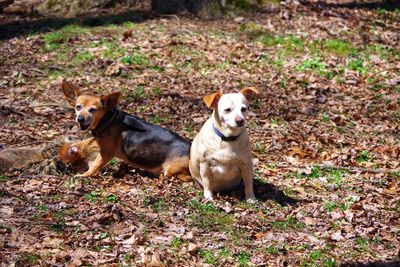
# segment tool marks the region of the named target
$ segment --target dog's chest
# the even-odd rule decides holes
[[[238,165],[242,163],[244,154],[246,154],[246,151],[242,151],[238,148],[234,146],[227,146],[223,147],[219,147],[219,149],[216,149],[207,153],[206,159],[211,167],[218,168],[234,169],[238,167]]]

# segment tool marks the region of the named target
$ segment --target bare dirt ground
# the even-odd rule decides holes
[[[117,14],[87,23],[84,19],[62,21],[2,16],[0,48],[0,146],[4,148],[62,140],[66,135],[81,139],[89,135],[81,132],[74,123],[73,109],[68,106],[60,90],[60,79],[67,79],[89,93],[124,92],[121,108],[146,120],[169,128],[192,140],[210,113],[202,102],[202,96],[216,91],[235,92],[246,86],[255,86],[263,92],[252,105],[248,125],[254,153],[257,203],[250,205],[244,201],[242,191],[218,195],[213,203],[203,203],[201,189],[194,184],[148,177],[133,169],[123,177],[115,177],[119,163],[115,159],[96,177],[82,179],[67,171],[56,175],[37,174],[36,169],[46,167],[40,164],[27,169],[8,171],[0,175],[0,261],[3,266],[266,266],[334,266],[369,263],[373,266],[398,266],[400,243],[400,168],[399,164],[400,78],[400,10],[366,5],[341,5],[332,0],[327,4],[308,3],[269,6],[264,12],[250,12],[216,21],[206,21],[187,16],[152,18],[140,12]]]

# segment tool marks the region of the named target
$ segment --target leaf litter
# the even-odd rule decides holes
[[[330,8],[308,2],[288,1],[269,12],[214,21],[204,21],[186,17],[149,19],[141,23],[88,27],[73,25],[46,33],[37,33],[1,41],[0,120],[2,124],[0,144],[4,148],[45,141],[60,141],[66,136],[82,139],[86,136],[75,126],[73,111],[64,100],[59,85],[61,78],[74,82],[87,92],[98,93],[121,91],[124,96],[121,108],[148,121],[167,127],[192,140],[210,113],[202,103],[202,96],[215,91],[232,92],[251,85],[259,88],[263,94],[254,101],[248,123],[254,154],[257,204],[246,204],[241,190],[226,194],[219,194],[214,203],[203,203],[200,190],[195,184],[151,178],[133,169],[120,178],[114,177],[118,163],[107,165],[98,177],[76,178],[70,171],[57,169],[47,175],[37,170],[49,165],[48,161],[21,170],[13,169],[0,175],[0,229],[1,257],[4,264],[27,265],[119,265],[176,266],[209,265],[330,266],[358,262],[396,262],[399,256],[400,210],[399,185],[399,95],[399,12],[382,9],[352,9],[334,5]]]

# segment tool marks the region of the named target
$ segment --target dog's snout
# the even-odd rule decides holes
[[[238,124],[236,125],[240,127],[244,125],[244,120],[245,119],[241,118],[237,117],[239,118],[235,118],[235,123]]]
[[[86,121],[84,117],[82,116],[78,116],[77,118],[77,122],[80,123],[84,123]]]

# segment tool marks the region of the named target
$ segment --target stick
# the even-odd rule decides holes
[[[400,172],[400,170],[396,169],[390,169],[382,168],[374,169],[370,168],[354,167],[350,167],[338,166],[327,164],[312,164],[312,166],[314,166],[318,167],[322,169],[331,169],[344,170],[349,172],[350,173],[383,173],[396,172]],[[311,166],[309,165],[295,165],[283,163],[280,163],[276,166],[283,168],[288,168],[292,167],[299,168],[305,168]]]
[[[375,73],[370,74],[365,80],[366,81],[368,81],[368,79],[372,78],[386,71],[399,70],[400,70],[400,68],[398,67],[389,67],[391,68],[386,68],[382,70]]]
[[[0,105],[0,108],[4,108],[5,109],[9,112],[17,114],[23,116],[27,116],[29,115],[25,113],[17,110],[14,108],[10,106]]]
[[[28,143],[15,145],[11,145],[8,147],[6,148],[16,148],[29,146],[38,144],[47,143],[54,143],[57,141],[48,141],[45,140],[41,141],[36,141]]]
[[[49,106],[54,107],[61,107],[65,109],[73,109],[72,107],[64,104],[52,103],[42,103],[44,104],[39,104],[28,106],[32,108],[41,107]]]
[[[15,224],[16,223],[20,223],[34,225],[41,225],[56,226],[61,225],[65,227],[69,227],[73,228],[82,226],[80,225],[72,225],[60,223],[47,222],[43,222],[31,221],[21,219],[13,221],[7,220],[2,221],[5,222],[9,225]]]

